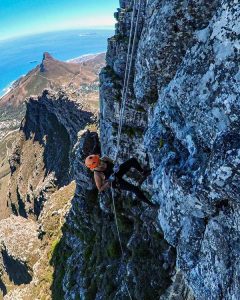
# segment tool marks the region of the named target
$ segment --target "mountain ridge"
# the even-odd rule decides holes
[[[44,88],[49,89],[59,89],[63,87],[71,87],[77,89],[79,85],[94,83],[96,80],[98,70],[103,66],[105,54],[103,53],[95,55],[88,60],[88,62],[82,61],[79,64],[71,62],[63,62],[56,59],[47,52],[44,52],[41,64],[36,67],[23,77],[22,77],[15,82],[11,90],[1,98],[0,106],[10,105],[16,107],[17,107],[23,103],[24,99],[32,95],[39,95]],[[93,61],[95,65],[95,71],[93,71]]]

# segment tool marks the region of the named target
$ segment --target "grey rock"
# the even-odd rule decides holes
[[[186,290],[180,298],[168,294],[169,299],[238,299],[239,295],[238,263],[239,239],[238,221],[239,191],[239,92],[239,1],[159,1],[147,1],[142,8],[136,50],[133,57],[133,67],[129,87],[121,139],[119,161],[123,161],[132,156],[137,157],[144,165],[153,167],[151,178],[145,181],[143,187],[149,194],[153,202],[159,203],[160,207],[156,221],[164,234],[164,237],[177,251],[176,264],[184,279],[181,284],[181,289]],[[127,50],[127,44],[123,36],[129,37],[131,16],[124,9],[131,1],[122,3],[122,14],[119,18],[115,37],[110,40],[107,56],[108,66],[101,72],[101,101],[100,132],[102,151],[114,159],[117,149],[117,132]],[[144,224],[148,226],[149,222],[144,220]]]

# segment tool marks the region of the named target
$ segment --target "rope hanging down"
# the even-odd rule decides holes
[[[122,101],[119,116],[119,123],[117,139],[117,149],[114,161],[116,162],[118,156],[120,144],[122,128],[124,116],[125,108],[127,97],[129,83],[131,71],[132,68],[133,56],[135,49],[136,40],[138,29],[139,19],[142,1],[143,0],[139,0],[137,17],[136,22],[134,34],[132,38],[133,32],[133,28],[134,20],[136,9],[137,0],[134,0],[133,5],[133,10],[131,22],[131,26],[128,47],[127,58],[125,70],[123,90],[122,93]],[[113,207],[115,221],[117,232],[119,242],[122,256],[122,260],[124,257],[124,253],[121,238],[119,229],[117,216],[115,203],[115,199],[114,190],[111,181],[111,188]],[[123,281],[130,299],[131,300],[133,300],[132,299],[126,280],[124,279]],[[130,46],[133,38],[133,42],[132,47]]]
[[[119,122],[117,140],[117,153],[116,151],[115,161],[116,161],[118,153],[119,146],[120,140],[121,122],[122,118],[123,106],[124,101],[123,101],[126,89],[126,84],[128,79],[128,75],[129,71],[128,70],[129,60],[130,56],[132,39],[133,31],[133,27],[136,8],[136,0],[134,0],[133,7],[133,9],[131,21],[131,25],[129,38],[128,47],[127,58],[125,68],[124,82],[123,86],[122,95],[122,99],[120,108],[119,113]]]
[[[114,190],[112,186],[112,182],[111,184],[111,190],[112,196],[113,208],[115,221],[117,232],[119,242],[121,250],[121,254],[122,254],[121,260],[123,260],[124,256],[124,253],[121,239],[120,234],[118,223],[116,210],[115,201]],[[132,300],[132,298],[126,281],[124,277],[123,282],[125,286],[130,299],[131,300]]]
[[[127,60],[125,69],[124,86],[123,84],[122,101],[119,116],[119,123],[117,139],[117,149],[114,161],[116,162],[118,156],[120,145],[121,138],[122,128],[124,117],[125,107],[126,103],[129,84],[132,66],[133,60],[133,56],[135,51],[136,39],[138,30],[139,20],[142,2],[142,0],[139,0],[138,10],[137,17],[134,34],[132,48],[131,47],[133,28],[134,19],[136,8],[136,0],[134,0],[134,4],[133,13],[132,17],[130,34],[128,47]],[[130,51],[131,51],[131,55],[130,55]],[[129,61],[129,55],[130,59]],[[129,68],[128,66],[129,63]]]

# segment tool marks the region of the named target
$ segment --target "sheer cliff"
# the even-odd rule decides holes
[[[105,64],[105,54],[88,55],[70,62],[63,62],[55,59],[48,53],[44,53],[41,64],[31,71],[25,76],[23,76],[14,83],[10,91],[0,99],[0,158],[1,162],[0,169],[0,219],[7,217],[10,211],[6,205],[7,201],[7,193],[9,178],[11,172],[8,161],[8,157],[11,152],[12,143],[16,140],[21,122],[25,115],[26,111],[25,100],[33,94],[36,100],[37,95],[41,95],[44,89],[56,91],[63,90],[67,92],[69,96],[81,99],[82,102],[88,103],[89,109],[98,110],[99,96],[98,90],[99,80],[99,71]],[[29,115],[38,113],[33,108],[38,106],[32,104],[32,112],[29,105]],[[39,129],[35,123],[33,130],[39,130],[43,133],[44,129],[40,127],[45,125],[39,125]],[[33,156],[34,149],[29,148],[28,153]],[[59,144],[61,144],[61,137],[59,137]],[[25,148],[28,147],[26,142]],[[54,126],[52,123],[52,131]],[[46,124],[45,133],[47,128]],[[31,103],[36,103],[36,101]]]
[[[42,96],[34,98],[32,97],[28,100],[27,107],[26,116],[20,129],[19,138],[15,145],[15,149],[10,159],[11,176],[10,180],[9,197],[9,204],[13,212],[18,215],[25,217],[29,216],[38,217],[42,209],[44,203],[50,194],[68,183],[73,179],[70,168],[70,162],[72,159],[72,150],[77,141],[77,133],[85,128],[89,124],[96,122],[96,114],[88,109],[85,104],[78,99],[68,97],[65,92],[53,93],[44,91]]]
[[[12,213],[9,218],[1,220],[0,241],[1,246],[0,257],[1,290],[6,299],[38,299],[38,293],[41,300],[50,297],[54,271],[53,254],[61,237],[61,229],[65,222],[65,216],[69,211],[76,187],[74,182],[75,176],[75,165],[81,163],[78,152],[82,150],[78,146],[79,140],[84,140],[84,136],[88,137],[86,144],[91,144],[91,150],[98,152],[98,140],[96,130],[96,110],[92,109],[78,98],[74,98],[63,91],[55,92],[45,90],[41,96],[28,98],[26,115],[23,121],[9,161],[11,170],[8,193],[8,206]],[[96,131],[90,132],[89,128]]]
[[[69,95],[64,91],[54,92],[46,91],[39,97],[31,97],[27,103],[27,114],[21,127],[20,136],[10,160],[12,184],[9,193],[9,205],[15,215],[0,222],[0,265],[1,276],[0,287],[6,299],[50,299],[123,300],[127,299],[194,300],[239,299],[239,181],[240,177],[239,63],[240,6],[236,0],[174,0],[170,1],[160,0],[136,1],[120,0],[120,7],[115,14],[117,22],[115,35],[109,39],[106,63],[100,74],[100,121],[99,130],[92,130],[96,125],[96,113],[81,99],[81,95]],[[151,168],[151,173],[142,184],[134,172],[127,173],[126,179],[132,183],[140,185],[148,199],[157,205],[153,207],[141,202],[129,192],[116,190],[116,202],[117,222],[123,249],[121,253],[112,200],[110,191],[98,195],[91,172],[82,164],[89,153],[97,153],[114,158],[117,151],[117,138],[128,49],[128,45],[133,45],[132,65],[128,87],[119,154],[120,163],[133,156],[137,158],[145,168]],[[18,233],[19,250],[15,247],[14,238]],[[133,20],[133,31],[131,36],[131,20]]]
[[[20,129],[15,132],[11,143],[7,139],[6,148],[10,172],[5,188],[6,198],[1,197],[2,206],[5,200],[11,217],[1,217],[0,226],[0,286],[1,294],[7,299],[47,299],[58,292],[63,275],[58,275],[61,279],[55,279],[55,273],[54,260],[59,264],[67,257],[61,253],[61,258],[55,258],[54,254],[62,237],[61,230],[65,222],[65,217],[71,206],[71,201],[75,193],[76,187],[74,179],[78,177],[89,184],[90,180],[87,176],[79,176],[80,152],[84,152],[85,148],[91,147],[91,151],[99,152],[97,129],[97,111],[98,93],[96,89],[98,82],[97,75],[104,60],[103,55],[97,55],[82,63],[82,72],[77,81],[81,84],[76,88],[77,84],[57,91],[51,90],[45,90],[40,96],[32,96],[26,100],[26,114],[21,124]],[[60,282],[57,286],[51,287],[54,281]]]
[[[136,5],[140,15],[137,31],[136,46],[133,56],[133,64],[127,97],[126,108],[120,147],[120,160],[134,156],[152,168],[152,173],[142,186],[150,195],[150,199],[160,205],[157,221],[166,241],[176,249],[176,267],[184,276],[185,281],[196,299],[237,299],[239,295],[239,265],[238,261],[239,245],[239,181],[240,177],[239,110],[239,12],[240,7],[238,1],[227,0],[217,1],[175,1],[149,0]],[[134,10],[133,1],[120,1],[121,7],[116,15],[118,22],[115,36],[110,39],[107,55],[107,67],[101,72],[101,110],[100,115],[102,152],[112,158],[116,152],[116,139],[119,120],[119,115],[131,20]],[[134,17],[134,27],[136,26],[137,12]]]

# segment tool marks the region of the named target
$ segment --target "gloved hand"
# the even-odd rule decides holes
[[[120,168],[119,164],[116,163],[113,168],[114,173],[117,173],[118,172]]]
[[[109,182],[113,182],[115,179],[115,175],[113,173],[108,179]]]

